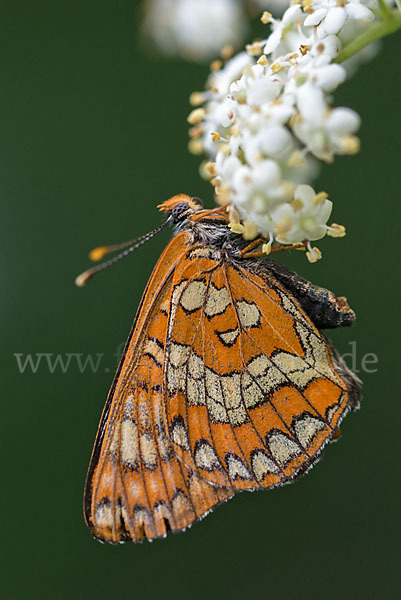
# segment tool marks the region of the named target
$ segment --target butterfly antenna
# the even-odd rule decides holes
[[[163,223],[150,232],[132,240],[119,244],[107,246],[102,246],[95,248],[88,254],[92,261],[98,261],[106,255],[111,252],[126,248],[124,251],[110,259],[94,267],[83,272],[75,279],[75,283],[78,287],[82,287],[98,272],[106,269],[127,256],[135,250],[144,244],[162,230],[166,226],[170,219],[166,219]]]

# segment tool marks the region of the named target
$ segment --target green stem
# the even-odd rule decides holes
[[[374,41],[391,34],[401,28],[401,12],[396,9],[389,14],[384,16],[383,20],[373,26],[346,45],[334,60],[334,62],[341,63],[349,58]]]
[[[378,16],[382,16],[385,18],[391,18],[392,14],[392,10],[390,6],[387,4],[385,0],[378,0],[378,3],[380,7],[381,11],[381,15]]]

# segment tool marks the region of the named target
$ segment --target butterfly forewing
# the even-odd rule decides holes
[[[127,347],[119,375],[112,389],[99,432],[88,476],[85,504],[87,522],[97,538],[115,543],[127,540],[140,541],[145,537],[151,539],[164,536],[168,530],[178,531],[186,528],[214,506],[232,495],[228,490],[211,486],[177,459],[165,425],[162,389],[164,354],[172,289],[172,272],[180,258],[181,241],[175,238],[170,246],[170,252],[163,256],[157,269],[146,293],[133,335]],[[160,269],[166,276],[160,279]]]

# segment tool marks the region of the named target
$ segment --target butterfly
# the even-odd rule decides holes
[[[307,471],[318,459],[326,443],[338,435],[340,422],[349,410],[359,407],[359,380],[347,367],[320,329],[351,325],[356,317],[344,299],[310,283],[270,258],[260,259],[258,251],[251,252],[261,241],[250,243],[228,229],[228,218],[223,209],[205,210],[198,199],[180,194],[158,206],[175,228],[175,235],[158,260],[146,288],[103,412],[87,476],[84,504],[86,522],[95,538],[112,543],[137,542],[165,537],[169,531],[181,532],[238,492],[272,488],[290,481]],[[149,238],[153,233],[142,237],[140,243]]]

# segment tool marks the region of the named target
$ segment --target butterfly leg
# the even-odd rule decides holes
[[[272,248],[271,253],[276,253],[285,251],[290,250],[305,250],[307,245],[303,242],[298,242],[300,243],[296,243],[289,245],[281,245],[275,248]]]
[[[254,258],[259,257],[266,256],[266,252],[260,251],[252,251],[254,248],[259,246],[265,242],[267,238],[257,238],[242,250],[240,253],[241,258]],[[302,242],[289,245],[279,245],[276,247],[272,248],[270,252],[273,253],[281,252],[294,249],[299,250],[305,250],[305,243]]]
[[[270,260],[266,266],[270,274],[274,275],[297,300],[314,323],[319,329],[334,328],[345,326],[351,326],[355,320],[355,314],[348,305],[345,297],[337,297],[330,291],[326,289],[315,285],[303,278],[283,265]]]
[[[257,256],[261,256],[265,253],[261,252],[252,252],[253,249],[256,248],[262,244],[266,241],[264,237],[258,237],[252,241],[246,246],[241,250],[239,254],[241,258],[249,258]]]

